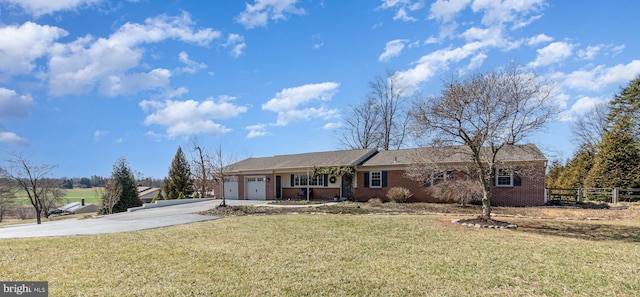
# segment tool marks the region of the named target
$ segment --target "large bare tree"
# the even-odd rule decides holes
[[[468,163],[466,173],[476,179],[482,187],[482,218],[489,219],[491,214],[491,194],[496,173],[500,160],[496,157],[503,147],[519,143],[551,121],[559,111],[558,105],[554,97],[553,84],[532,73],[527,72],[512,63],[509,67],[485,73],[476,73],[464,78],[454,78],[444,83],[441,94],[415,102],[412,114],[418,135],[427,141],[430,145],[438,147],[442,146],[459,145],[464,148],[460,150],[460,154],[465,154]]]
[[[123,186],[117,178],[109,178],[106,182],[104,190],[98,190],[99,197],[101,197],[101,206],[100,208],[105,210],[107,214],[113,214],[114,207],[119,201],[121,197],[123,190]]]
[[[30,161],[20,154],[12,154],[6,161],[7,166],[1,169],[1,173],[2,177],[12,181],[15,187],[26,193],[30,203],[34,208],[36,215],[37,224],[41,224],[41,218],[43,214],[47,217],[51,203],[50,199],[58,199],[57,195],[51,193],[55,186],[52,179],[47,177],[56,167],[56,165],[46,164],[34,164]]]
[[[198,138],[193,138],[191,142],[193,147],[192,156],[192,172],[194,182],[194,186],[199,193],[200,191],[200,197],[204,198],[211,191],[213,179],[213,158],[209,151],[200,142]]]
[[[609,102],[601,102],[592,107],[589,112],[576,118],[572,130],[573,138],[579,143],[581,148],[590,150],[591,152],[595,152],[595,148],[602,142],[602,137],[606,130],[608,124],[607,117],[609,113]]]
[[[351,149],[376,148],[384,150],[397,149],[401,148],[405,142],[408,130],[409,118],[407,114],[407,90],[393,73],[388,70],[385,76],[376,76],[374,80],[369,83],[370,92],[364,102],[350,107],[349,111],[344,117],[344,124],[339,132],[339,141],[345,147]]]

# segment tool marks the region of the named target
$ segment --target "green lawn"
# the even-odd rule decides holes
[[[80,201],[84,197],[86,203],[99,203],[99,198],[96,190],[99,190],[99,188],[87,188],[85,189],[79,188],[77,189],[65,189],[65,195],[60,203],[65,204]],[[22,205],[29,205],[29,201],[26,192],[18,192],[16,196],[17,198],[16,203]]]
[[[0,240],[0,281],[35,280],[49,281],[50,296],[635,296],[640,290],[640,221],[564,221],[518,218],[513,220],[522,226],[516,230],[477,229],[450,224],[451,217],[419,215],[300,215],[285,215],[231,217],[213,221],[137,232],[93,236]],[[593,229],[592,237],[579,235]]]

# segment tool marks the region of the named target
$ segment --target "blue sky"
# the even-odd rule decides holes
[[[547,129],[528,139],[541,147],[549,158],[570,157],[575,148],[571,135],[571,123],[597,102],[607,101],[640,72],[640,39],[635,29],[640,28],[640,21],[636,16],[640,2],[630,0],[608,1],[480,0],[423,1],[405,0],[361,1],[268,0],[220,1],[173,0],[169,1],[135,0],[0,0],[0,151],[21,152],[36,162],[57,164],[56,177],[109,176],[118,157],[125,156],[132,169],[150,177],[165,177],[178,145],[189,154],[191,138],[197,137],[205,148],[220,148],[237,159],[340,149],[335,134],[349,105],[363,101],[368,91],[368,82],[390,70],[425,95],[439,94],[442,79],[457,74],[491,70],[514,61],[556,83],[557,98],[565,110]]]

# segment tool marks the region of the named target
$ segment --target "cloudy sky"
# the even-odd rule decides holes
[[[635,29],[640,28],[640,18],[636,17],[640,1],[620,0],[614,4],[599,0],[569,1],[519,0],[385,0],[381,1],[285,0],[215,1],[180,0],[164,1],[141,0],[0,0],[0,151],[22,153],[39,163],[58,164],[55,176],[109,175],[117,159],[124,155],[134,170],[151,177],[164,178],[178,145],[190,153],[190,139],[197,137],[203,146],[213,149],[220,147],[237,159],[339,149],[335,134],[349,105],[361,102],[368,93],[368,82],[391,71],[427,96],[439,93],[443,78],[501,67],[513,61],[555,82],[564,113],[547,130],[530,138],[551,157],[569,157],[575,149],[570,132],[572,121],[598,102],[606,101],[640,73],[640,39]]]

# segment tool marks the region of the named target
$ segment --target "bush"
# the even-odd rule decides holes
[[[184,199],[186,198],[184,194],[185,193],[180,192],[177,199],[180,200]]]
[[[386,196],[389,200],[390,201],[399,203],[403,203],[413,196],[413,195],[410,190],[407,189],[402,187],[394,187],[389,189],[386,195]]]
[[[193,198],[197,198],[196,199],[200,198],[200,196],[199,192],[195,192],[193,196]]]
[[[373,207],[381,207],[383,203],[383,201],[379,198],[372,198],[368,200],[368,204]]]

